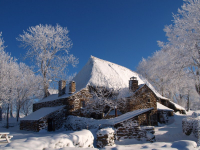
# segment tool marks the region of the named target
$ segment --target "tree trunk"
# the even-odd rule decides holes
[[[189,105],[190,101],[189,94],[188,92],[187,101],[187,111],[189,111],[190,107],[190,103]]]
[[[10,104],[10,118],[13,118],[13,113],[12,108],[12,104]]]
[[[8,103],[7,112],[7,123],[6,127],[8,130],[9,126],[9,105]]]
[[[0,105],[0,121],[2,121],[2,107]]]
[[[19,119],[20,106],[20,105],[19,103],[17,110],[17,117],[16,115],[17,119],[17,123]]]

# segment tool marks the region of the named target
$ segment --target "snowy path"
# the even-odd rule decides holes
[[[173,142],[179,140],[188,140],[197,141],[197,140],[192,133],[190,136],[188,136],[184,134],[183,135],[182,128],[182,119],[186,117],[186,115],[177,114],[173,117],[174,121],[172,124],[160,126],[161,127],[155,127],[155,131],[156,141],[159,142]],[[189,115],[192,113],[187,114]]]

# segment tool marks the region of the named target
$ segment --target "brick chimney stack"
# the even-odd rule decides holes
[[[58,90],[58,96],[61,96],[65,94],[66,85],[66,81],[62,80],[59,81]]]
[[[76,85],[75,81],[71,81],[69,84],[69,94],[71,94],[75,92],[76,90]]]
[[[129,81],[129,90],[130,90],[134,92],[139,88],[138,83],[138,81],[136,77],[131,77]]]

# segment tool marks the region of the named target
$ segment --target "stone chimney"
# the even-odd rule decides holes
[[[76,90],[76,85],[75,81],[71,81],[69,84],[69,94],[71,94],[75,92]]]
[[[129,81],[129,90],[130,90],[134,92],[139,88],[138,83],[138,81],[136,77],[131,77]]]
[[[62,80],[59,81],[58,90],[58,96],[61,96],[65,94],[66,85],[66,81]]]

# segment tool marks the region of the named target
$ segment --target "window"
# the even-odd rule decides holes
[[[148,99],[147,102],[150,103],[150,99]]]
[[[81,107],[84,108],[85,106],[85,101],[81,101]]]
[[[71,105],[70,108],[73,109],[74,109],[74,105]]]

